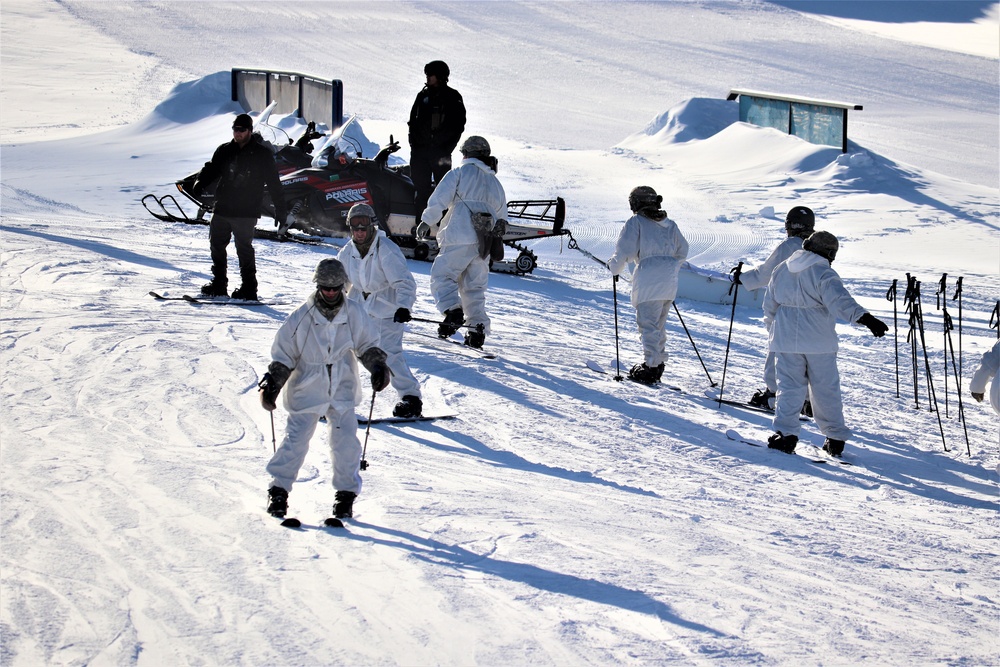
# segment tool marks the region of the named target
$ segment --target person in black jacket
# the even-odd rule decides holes
[[[419,222],[428,199],[435,186],[451,168],[452,162],[451,157],[465,129],[466,111],[461,94],[447,85],[451,69],[442,61],[434,61],[425,65],[426,85],[417,96],[412,107],[409,120],[410,173],[415,189],[415,220]]]
[[[193,187],[196,197],[208,185],[218,180],[215,195],[216,200],[209,232],[213,280],[201,288],[201,293],[210,296],[227,296],[227,246],[234,237],[241,275],[241,286],[231,294],[233,298],[254,301],[258,300],[255,258],[252,242],[265,187],[269,190],[274,207],[276,224],[284,225],[287,215],[281,184],[272,152],[265,145],[253,140],[251,116],[241,113],[233,123],[233,140],[220,146],[202,169]]]

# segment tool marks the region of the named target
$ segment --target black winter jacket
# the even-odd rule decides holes
[[[464,131],[466,122],[466,111],[461,94],[456,90],[445,85],[434,87],[424,87],[417,96],[412,107],[408,124],[409,128],[409,141],[411,149],[433,148],[449,153],[453,152]]]
[[[284,221],[287,213],[281,184],[272,152],[253,139],[242,148],[234,140],[220,146],[202,169],[198,177],[199,186],[204,187],[219,179],[215,194],[216,201],[214,212],[224,216],[254,218],[259,218],[265,185],[268,190],[275,208],[275,220]]]

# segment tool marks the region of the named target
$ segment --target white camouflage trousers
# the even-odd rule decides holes
[[[443,313],[458,306],[462,306],[466,323],[473,326],[483,323],[484,333],[490,334],[490,320],[486,313],[485,304],[489,273],[489,263],[479,256],[478,244],[464,244],[445,247],[434,260],[430,273],[430,288],[439,312]]]
[[[404,324],[395,322],[390,317],[375,320],[379,331],[380,341],[379,347],[387,354],[387,364],[392,374],[391,379],[391,384],[401,398],[408,395],[422,397],[419,383],[409,368],[402,349],[404,328]]]
[[[815,422],[822,434],[831,439],[848,440],[852,434],[845,424],[836,353],[807,354],[776,352],[777,391],[775,415],[773,421],[773,428],[785,435],[799,435],[801,425],[799,415],[806,398],[810,399]]]
[[[665,324],[672,307],[673,300],[666,301],[650,301],[639,303],[636,307],[636,320],[642,344],[645,364],[651,368],[667,361],[667,354],[665,350],[666,338]]]
[[[358,422],[352,405],[349,410],[339,411],[331,407],[326,414],[329,431],[329,443],[333,468],[333,486],[335,490],[360,493],[362,482],[359,469],[362,450],[362,446],[357,436]],[[320,415],[315,413],[290,413],[287,420],[285,437],[265,469],[272,477],[272,484],[290,492],[309,449],[310,442],[315,432]]]

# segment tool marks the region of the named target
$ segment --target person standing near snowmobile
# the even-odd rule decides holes
[[[987,382],[992,378],[989,394],[989,402],[995,412],[1000,413],[1000,340],[998,340],[988,352],[984,353],[979,365],[970,382],[970,393],[977,402],[983,402],[985,395]]]
[[[405,323],[411,320],[411,310],[416,298],[416,284],[402,251],[376,224],[377,218],[373,207],[363,203],[352,206],[348,214],[348,223],[352,238],[338,254],[338,259],[344,265],[351,286],[347,294],[348,299],[361,303],[374,322],[379,334],[379,347],[387,354],[387,365],[392,375],[391,382],[400,399],[393,411],[394,417],[419,417],[423,409],[420,386],[410,370],[403,353],[402,344]]]
[[[410,176],[415,189],[415,220],[420,221],[428,200],[436,185],[440,183],[452,166],[452,155],[464,131],[466,122],[466,111],[461,94],[447,85],[451,70],[444,61],[433,61],[425,65],[426,86],[418,93],[412,106],[408,123],[408,137],[411,150],[410,161]]]
[[[793,253],[802,248],[803,241],[814,232],[815,220],[814,212],[810,208],[803,206],[796,206],[787,212],[785,220],[786,239],[779,244],[761,266],[740,273],[737,282],[750,290],[766,288],[776,267],[790,257]],[[756,392],[749,401],[750,405],[774,410],[774,399],[777,389],[775,370],[775,355],[769,349],[766,354],[763,377],[766,388]],[[735,267],[731,273],[735,275]]]
[[[663,198],[650,186],[637,186],[629,194],[629,206],[634,215],[626,222],[619,236],[614,253],[607,264],[616,281],[627,264],[634,263],[631,297],[631,302],[636,311],[636,319],[643,348],[644,361],[633,366],[629,372],[630,379],[646,384],[660,382],[667,357],[665,324],[677,292],[680,268],[688,253],[689,245],[677,226],[660,207]]]
[[[430,287],[437,307],[446,319],[439,325],[438,334],[442,339],[453,335],[463,324],[471,329],[465,334],[465,345],[481,349],[490,330],[490,320],[486,312],[485,303],[489,272],[489,244],[483,245],[484,236],[506,227],[506,194],[495,174],[496,161],[491,155],[491,148],[485,138],[476,135],[466,138],[460,149],[464,159],[458,168],[447,173],[430,197],[417,232],[418,238],[427,237],[432,226],[437,229],[436,237],[440,250],[433,262],[430,274]]]
[[[258,300],[255,255],[252,243],[265,187],[268,191],[274,204],[276,225],[284,226],[287,216],[281,185],[272,151],[260,142],[252,140],[252,118],[246,114],[239,114],[232,125],[233,140],[220,146],[201,170],[193,187],[193,195],[199,196],[204,188],[218,180],[209,234],[213,280],[201,288],[201,293],[208,296],[227,296],[228,285],[227,270],[227,245],[234,238],[241,276],[241,286],[231,294],[233,298],[254,301]]]
[[[769,349],[776,356],[777,395],[773,428],[777,432],[768,439],[768,447],[790,453],[795,451],[800,429],[799,413],[807,396],[811,398],[813,414],[819,429],[827,438],[822,449],[839,458],[851,433],[845,423],[837,362],[838,340],[835,326],[837,318],[865,325],[876,338],[884,336],[889,326],[870,314],[850,296],[832,265],[840,244],[834,235],[825,231],[816,231],[803,241],[803,247],[775,269],[768,286],[763,305],[765,323],[769,332]]]
[[[267,411],[274,411],[279,391],[288,384],[282,401],[288,413],[285,436],[265,469],[273,478],[268,493],[270,515],[283,518],[287,511],[288,495],[304,461],[319,419],[325,416],[328,423],[336,504],[333,512],[337,518],[352,517],[353,502],[361,490],[360,466],[362,446],[357,435],[358,424],[354,409],[363,400],[358,361],[370,372],[372,388],[377,393],[390,383],[385,351],[378,347],[378,332],[361,303],[346,299],[344,293],[350,286],[346,271],[338,259],[328,258],[319,262],[313,278],[318,289],[285,320],[277,332],[271,350],[272,360],[260,386],[260,402]]]

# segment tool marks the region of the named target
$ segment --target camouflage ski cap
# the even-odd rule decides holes
[[[485,138],[475,135],[471,135],[462,144],[460,151],[464,157],[471,157],[476,158],[487,157],[491,155],[491,147]]]
[[[338,260],[334,258],[328,258],[320,261],[316,268],[313,280],[318,286],[333,287],[337,287],[342,286],[348,282],[348,278],[347,273],[342,263]]]
[[[648,186],[637,186],[629,193],[629,202],[630,208],[634,213],[649,208],[658,208],[663,200],[662,196],[658,195],[652,187]]]
[[[372,207],[365,203],[356,203],[349,210],[347,217],[348,222],[356,217],[367,217],[372,221],[373,225],[377,219],[376,213]]]
[[[803,243],[803,249],[821,256],[833,262],[837,254],[839,247],[838,239],[831,233],[824,231],[816,231],[807,238]]]

